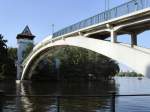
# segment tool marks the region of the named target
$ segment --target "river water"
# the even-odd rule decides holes
[[[34,82],[17,84],[14,82],[0,82],[0,90],[6,91],[5,92],[5,94],[10,95],[37,95],[39,96],[29,97],[30,96],[21,97],[9,96],[1,98],[0,111],[1,112],[57,112],[57,105],[59,101],[59,108],[60,112],[112,112],[112,97],[109,97],[110,92],[115,91],[117,95],[118,93],[119,95],[138,94],[150,94],[150,79],[144,78],[141,81],[137,78],[120,78],[118,77],[114,80],[107,82],[96,81],[94,82],[86,82],[82,81],[72,82],[38,82]],[[116,112],[150,112],[150,96],[121,96],[115,98],[115,107]],[[50,97],[49,95],[55,96],[56,95],[72,95],[69,97],[63,97],[58,100],[54,97]],[[109,96],[102,97],[97,97],[102,95],[107,95]],[[96,97],[87,97],[89,96],[98,96]],[[42,96],[42,95],[46,95],[47,96]]]

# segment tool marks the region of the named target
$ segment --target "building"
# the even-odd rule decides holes
[[[34,42],[34,39],[35,37],[31,32],[28,26],[26,26],[22,32],[23,33],[18,34],[16,38],[17,38],[17,42],[18,46],[17,53],[18,60],[17,61],[17,79],[18,81],[21,77],[22,69],[21,65],[25,57],[25,53],[28,46],[32,44],[33,46]]]

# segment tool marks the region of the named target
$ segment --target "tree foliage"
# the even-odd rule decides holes
[[[3,36],[0,34],[0,64],[1,66],[3,62],[4,63],[6,61],[7,53],[7,44],[6,46],[7,40],[5,40]]]
[[[17,60],[17,48],[8,48],[8,57],[13,60]]]
[[[122,77],[143,77],[143,75],[139,73],[133,72],[121,72],[117,74],[117,76]]]
[[[56,68],[55,65],[55,59],[59,59],[61,63],[59,69],[60,70],[54,69],[55,73],[49,72],[46,73],[50,76],[56,76],[59,74],[57,73],[59,70],[60,77],[58,77],[62,80],[68,80],[88,79],[96,80],[103,79],[108,79],[114,76],[119,72],[119,67],[117,63],[113,60],[104,56],[88,50],[81,48],[67,46],[65,47],[51,48],[54,49],[50,51],[49,54],[53,56],[49,56],[49,65],[51,65],[51,68]],[[45,72],[42,72],[42,68],[41,67],[40,72],[42,74],[34,74],[34,76],[39,78],[39,80],[41,76],[43,78]],[[37,71],[39,70],[35,69],[36,73],[38,73]],[[44,69],[46,69],[46,66],[43,66]],[[39,64],[38,64],[39,66],[41,65]],[[37,68],[39,68],[38,66]]]
[[[16,75],[15,59],[16,57],[16,49],[14,50],[13,48],[9,49],[7,48],[7,44],[6,44],[7,42],[1,34],[0,37],[0,79],[13,79],[11,78],[15,79]]]
[[[34,46],[33,43],[28,43],[28,44],[25,51],[24,55],[24,59],[27,57],[32,50]]]

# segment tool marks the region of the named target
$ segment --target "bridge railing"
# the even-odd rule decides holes
[[[73,99],[71,100],[76,99],[84,98],[86,99],[91,98],[95,99],[93,98],[110,98],[111,100],[110,111],[112,112],[116,112],[117,109],[116,108],[118,103],[116,103],[116,98],[121,97],[148,97],[149,99],[150,95],[150,94],[131,94],[123,95],[119,95],[114,92],[111,92],[106,95],[7,95],[3,93],[0,93],[0,111],[2,111],[4,107],[3,108],[3,104],[7,98],[11,97],[22,98],[22,97],[25,98],[40,98],[42,99],[43,97],[48,98],[52,98],[56,99],[56,112],[61,112],[62,103],[61,100],[64,99]],[[134,106],[133,104],[132,107]],[[19,109],[18,111],[20,111]]]
[[[150,0],[134,0],[130,1],[126,3],[123,4],[111,9],[96,15],[81,21],[65,28],[58,31],[54,33],[53,34],[53,38],[56,37],[69,33],[70,33],[77,30],[90,26],[103,22],[108,20],[122,16],[136,11],[147,8],[150,6]]]
[[[114,18],[119,17],[124,15],[129,14],[136,11],[150,7],[150,0],[133,0],[118,6],[106,11],[91,17],[74,24],[63,29],[58,31],[53,34],[52,39],[44,41],[45,42],[40,43],[40,44],[37,48],[32,50],[28,57],[24,60],[22,65],[26,65],[25,64],[32,55],[33,54],[40,48],[48,44],[49,43],[53,42],[58,39],[60,39],[56,37],[69,33],[70,33],[77,30],[90,26],[106,21]]]
[[[30,59],[32,55],[42,47],[48,44],[49,43],[50,43],[54,42],[57,38],[51,38],[51,39],[43,41],[35,46],[31,51],[29,54],[24,60],[22,64],[23,67],[29,59]]]

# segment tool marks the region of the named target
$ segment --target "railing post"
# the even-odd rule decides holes
[[[60,96],[56,96],[56,100],[57,112],[60,112]]]
[[[3,91],[0,91],[0,112],[4,111],[3,110],[3,105],[4,93]]]
[[[116,100],[115,102],[116,92],[111,92],[112,98],[111,109],[112,107],[112,112],[115,112],[115,106]]]

